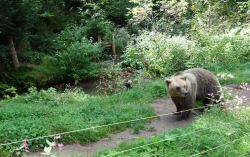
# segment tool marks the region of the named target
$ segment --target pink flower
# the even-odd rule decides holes
[[[247,103],[248,101],[247,97],[246,96],[242,96],[240,99],[242,103]]]
[[[228,100],[226,101],[226,105],[228,105],[232,102],[229,100]]]
[[[26,138],[23,142],[23,145],[25,149],[29,149],[28,144]]]
[[[213,98],[214,98],[214,94],[212,93],[208,93],[207,95],[212,97]]]
[[[234,110],[236,110],[240,108],[238,106],[234,106]]]
[[[55,136],[55,139],[61,139],[61,137],[62,136],[59,135]]]
[[[65,146],[61,143],[59,144],[58,145],[59,150],[62,150],[62,147]]]
[[[56,146],[56,142],[52,142],[52,146],[56,147],[54,146]]]
[[[225,74],[221,74],[221,78],[225,78]]]

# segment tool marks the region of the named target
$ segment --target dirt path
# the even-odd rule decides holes
[[[192,113],[191,116],[188,120],[178,121],[175,118],[177,117],[174,115],[162,116],[162,117],[154,119],[146,128],[150,128],[145,131],[140,131],[139,134],[135,134],[134,135],[133,130],[129,129],[117,134],[113,134],[109,136],[112,138],[104,138],[96,142],[91,143],[82,146],[78,144],[67,145],[63,147],[63,150],[59,152],[62,156],[66,157],[70,157],[73,155],[92,155],[98,151],[99,150],[104,148],[108,148],[109,149],[114,147],[121,142],[126,141],[132,141],[134,137],[141,137],[146,139],[169,130],[173,128],[180,128],[184,127],[188,125],[194,121],[194,116]],[[158,115],[160,115],[170,113],[176,110],[175,106],[171,100],[169,99],[160,98],[151,103],[152,106],[155,110]],[[250,98],[250,92],[248,91],[241,91],[243,90],[236,88],[239,86],[235,85],[229,85],[227,90],[232,90],[234,94],[235,93],[239,92],[240,96],[244,95],[249,98]],[[40,157],[44,156],[39,153],[32,153],[28,155],[31,157]]]

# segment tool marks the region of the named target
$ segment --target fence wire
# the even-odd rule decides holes
[[[183,135],[177,136],[172,136],[169,138],[155,142],[148,144],[147,144],[133,148],[118,152],[105,156],[106,157],[117,156],[115,155],[123,154],[123,153],[138,149],[142,148],[146,146],[150,146],[155,144],[164,142],[170,140],[174,139],[172,138],[177,138],[185,136],[196,133],[212,129],[220,127],[218,126],[214,127],[211,127],[197,131],[191,132]],[[191,157],[196,156],[202,154],[207,153],[205,152],[211,151],[218,148],[223,146],[226,145],[227,145],[233,142],[241,140],[243,137],[240,138],[235,140],[224,144],[210,149],[199,153],[195,154],[189,157]],[[228,124],[235,123],[237,122],[250,120],[250,119],[245,119],[243,120],[239,120],[231,122],[226,123]]]
[[[8,143],[0,144],[0,146],[12,145],[13,144],[21,143],[24,141],[32,141],[46,138],[50,137],[54,137],[59,135],[63,135],[78,132],[85,131],[99,128],[112,126],[122,124],[138,121],[156,118],[171,115],[187,111],[191,111],[196,110],[207,108],[208,106],[203,106],[201,107],[194,108],[192,109],[184,110],[179,112],[175,112],[164,114],[153,116],[141,118],[125,121],[115,123],[104,125],[95,126],[87,128],[80,129],[71,131],[54,134],[48,135],[35,138],[30,138],[18,141]],[[134,150],[142,148],[146,146],[148,146],[163,142],[176,138],[185,136],[199,132],[201,132],[207,130],[208,130],[219,127],[220,126],[215,126],[217,127],[212,127],[201,130],[188,133],[183,135],[177,136],[172,136],[169,138],[155,142],[148,144],[140,146],[126,150],[114,153],[114,154],[107,155],[106,157],[114,156],[120,154]],[[241,140],[242,138],[229,142],[224,144],[210,149],[190,156],[191,157],[206,153],[207,152],[213,150],[231,143],[237,141]],[[233,123],[241,121],[245,121],[250,120],[250,119],[247,119],[243,120],[239,120],[231,122],[227,122],[229,123]],[[209,108],[211,106],[219,106],[219,104],[214,104],[216,105],[209,105]]]
[[[32,141],[46,138],[50,137],[54,137],[59,135],[63,135],[73,133],[84,131],[95,129],[99,128],[112,126],[122,124],[138,121],[143,120],[151,119],[165,116],[172,115],[174,114],[183,112],[188,111],[196,110],[200,109],[207,108],[207,106],[204,106],[195,108],[191,109],[185,110],[179,112],[175,112],[164,114],[153,116],[141,118],[136,119],[132,120],[124,121],[110,124],[97,126],[86,128],[76,130],[65,132],[54,134],[44,136],[33,138],[26,138],[25,140],[6,143],[4,144],[0,144],[0,146],[12,145],[13,144],[22,143],[24,141]],[[216,104],[214,105],[208,105],[211,106],[219,106]]]

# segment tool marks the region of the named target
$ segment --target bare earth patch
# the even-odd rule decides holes
[[[149,129],[139,131],[139,134],[135,134],[132,129],[128,129],[124,131],[117,134],[113,134],[109,136],[112,138],[104,138],[96,142],[93,142],[86,145],[73,144],[64,146],[62,151],[59,152],[59,155],[66,157],[70,157],[72,155],[86,155],[86,156],[95,154],[98,150],[105,148],[109,149],[114,147],[116,146],[121,142],[133,141],[133,138],[137,137],[141,137],[146,139],[151,137],[165,132],[168,131],[173,128],[181,128],[186,126],[190,124],[194,121],[195,117],[192,113],[189,119],[187,120],[177,121],[176,119],[176,115],[159,116],[161,117],[155,119],[147,126],[145,127]],[[177,110],[173,102],[169,99],[160,98],[151,103],[152,106],[155,110],[158,115],[161,115],[171,113]],[[232,93],[239,93],[239,96],[245,96],[250,99],[250,91],[242,91],[244,90],[237,88],[240,86],[234,84],[232,85],[227,86],[228,90],[232,90]],[[39,153],[31,153],[27,156],[36,157],[40,157],[44,156]]]

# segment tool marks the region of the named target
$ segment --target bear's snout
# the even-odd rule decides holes
[[[188,93],[187,91],[183,93],[186,97],[187,96],[189,92]]]

